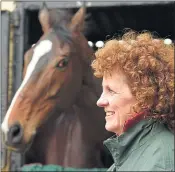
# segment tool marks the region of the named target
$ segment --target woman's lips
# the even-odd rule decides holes
[[[114,112],[110,111],[106,111],[106,117],[110,117],[114,115]]]

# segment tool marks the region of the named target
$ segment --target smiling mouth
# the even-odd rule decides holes
[[[115,113],[111,111],[106,111],[106,117],[113,116]]]

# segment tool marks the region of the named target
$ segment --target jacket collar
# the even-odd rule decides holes
[[[104,144],[110,152],[113,158],[114,162],[116,166],[120,166],[127,158],[130,154],[131,152],[138,148],[148,140],[149,139],[147,136],[147,139],[142,139],[153,129],[157,122],[153,119],[144,119],[139,122],[132,127],[127,130],[128,131],[122,134],[123,135],[117,136],[115,135],[105,141],[104,140]],[[149,134],[150,137],[154,135],[156,133],[152,132],[150,136]]]

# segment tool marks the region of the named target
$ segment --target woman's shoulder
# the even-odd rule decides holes
[[[159,131],[161,132],[156,133],[154,137],[153,136],[154,142],[155,143],[156,143],[160,146],[164,148],[166,147],[167,148],[174,148],[174,133],[168,129],[165,125],[161,124],[161,128],[163,128]]]
[[[152,159],[155,159],[156,164],[156,168],[159,167],[163,169],[169,169],[171,171],[173,168],[174,170],[174,135],[168,128],[164,127],[163,128],[163,129],[155,135],[152,138],[152,143],[150,144],[150,148],[152,149],[151,153]]]
[[[152,149],[152,152],[156,151],[160,154],[167,155],[165,154],[171,155],[169,154],[174,155],[174,133],[169,130],[166,126],[167,125],[161,124],[156,124],[159,126],[155,127],[154,131],[149,133],[149,136],[147,142],[148,149]]]
[[[174,134],[164,126],[160,126],[162,127],[162,129],[157,127],[157,131],[147,133],[146,138],[145,137],[146,142],[141,142],[141,139],[140,142],[140,147],[132,153],[133,155],[131,159],[131,161],[137,163],[138,165],[134,167],[136,170],[149,171],[173,171],[174,169]],[[135,154],[135,159],[134,161],[134,156]]]

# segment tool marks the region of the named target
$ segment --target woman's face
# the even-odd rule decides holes
[[[126,81],[126,77],[120,72],[113,70],[110,75],[104,75],[102,84],[103,90],[101,96],[97,102],[97,106],[102,107],[103,107],[106,113],[106,123],[105,127],[108,131],[116,133],[117,135],[121,135],[123,133],[123,129],[125,121],[129,118],[132,113],[132,107],[136,102],[135,98],[134,97],[131,93],[130,89]]]

